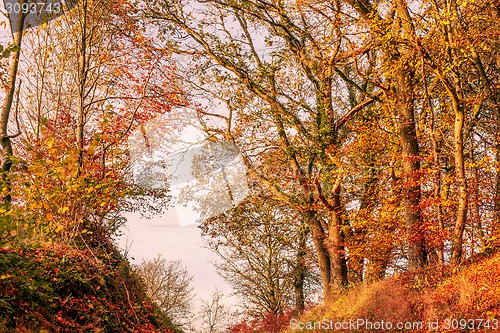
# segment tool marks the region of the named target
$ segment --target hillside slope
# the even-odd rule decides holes
[[[431,267],[424,271],[409,273],[399,277],[385,280],[372,284],[355,287],[341,295],[335,300],[331,300],[324,305],[313,309],[299,318],[293,319],[287,332],[456,332],[491,332],[500,331],[500,253],[487,257],[478,257],[452,270],[449,266]]]
[[[0,250],[0,332],[29,332],[38,333],[69,332],[73,333],[84,332],[161,332],[168,333],[176,331],[170,323],[145,296],[138,278],[132,271],[127,261],[117,251],[89,250],[80,250],[60,244],[45,244],[41,246],[19,246],[15,248],[4,248]]]

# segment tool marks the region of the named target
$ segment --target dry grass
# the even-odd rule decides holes
[[[410,273],[399,277],[377,282],[369,285],[361,285],[353,288],[328,301],[326,305],[315,308],[297,320],[302,323],[346,322],[362,319],[374,322],[391,322],[393,326],[399,323],[415,323],[422,322],[422,328],[402,329],[372,329],[344,330],[318,329],[288,330],[287,332],[389,332],[395,331],[404,332],[494,332],[500,315],[500,253],[486,258],[476,258],[461,266],[453,269],[446,266],[430,267],[424,271]],[[429,322],[440,325],[429,327]],[[500,323],[497,330],[500,331]]]

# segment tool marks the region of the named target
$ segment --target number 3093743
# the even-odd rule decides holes
[[[59,14],[62,10],[61,3],[56,1],[56,2],[49,1],[43,0],[38,0],[34,1],[29,1],[21,3],[19,2],[9,2],[5,4],[5,8],[8,14],[17,14],[21,13],[28,14]]]

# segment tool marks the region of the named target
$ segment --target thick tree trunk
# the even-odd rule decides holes
[[[331,291],[339,290],[348,285],[347,274],[347,269],[345,255],[344,239],[340,231],[340,217],[336,216],[335,215],[329,225],[328,240],[328,246],[327,246],[330,258],[331,273],[330,286]]]
[[[392,94],[388,98],[396,100],[387,102],[393,105],[397,115],[402,153],[402,159],[404,186],[402,202],[404,210],[405,222],[408,232],[408,269],[415,269],[427,265],[427,256],[424,237],[421,228],[422,223],[420,209],[421,192],[417,177],[420,167],[418,141],[415,128],[414,109],[414,72],[408,59],[408,51],[398,48],[399,41],[404,38],[413,38],[415,33],[405,0],[395,0],[397,17],[394,21],[394,30],[390,35],[386,28],[380,23],[384,21],[369,2],[361,0],[347,0],[347,1],[371,27],[383,42],[390,71],[387,75],[394,77],[394,84]]]
[[[345,253],[345,242],[343,232],[340,230],[343,224],[341,214],[340,189],[340,185],[337,185],[333,192],[331,216],[329,223],[327,246],[330,258],[331,273],[330,284],[331,291],[339,290],[348,285],[346,260]]]
[[[340,232],[340,218],[334,216],[328,225],[328,233],[326,233],[318,218],[315,216],[310,219],[310,224],[315,248],[318,259],[318,263],[323,286],[324,298],[326,302],[338,291],[347,285],[347,269],[345,255],[345,250],[342,236]]]
[[[317,215],[313,215],[310,222],[318,258],[324,290],[325,301],[331,298],[348,284],[348,274],[345,253],[344,234],[342,230],[343,223],[341,215],[340,184],[342,177],[339,176],[333,188],[331,202],[327,201],[323,194],[319,184],[316,184],[318,194],[325,207],[328,218],[328,223],[321,223]]]
[[[417,176],[420,169],[418,141],[415,128],[413,86],[413,75],[409,64],[403,63],[398,63],[396,77],[397,91],[395,92],[396,102],[395,106],[399,122],[398,122],[402,153],[402,161],[404,181],[403,196],[402,200],[405,218],[405,222],[408,232],[408,269],[417,269],[423,267],[427,264],[427,256],[423,232],[421,225],[422,224],[420,210],[421,188]]]
[[[322,282],[323,286],[323,291],[325,300],[327,300],[330,294],[331,288],[331,269],[330,258],[329,253],[325,245],[326,233],[317,216],[315,211],[311,211],[307,213],[309,222],[316,254]]]
[[[422,220],[420,204],[421,198],[421,190],[418,175],[420,168],[418,140],[415,126],[414,93],[415,88],[414,79],[415,70],[411,63],[412,54],[404,50],[392,50],[390,60],[396,70],[396,107],[399,120],[398,124],[402,149],[402,160],[404,181],[403,202],[406,226],[408,231],[408,269],[415,269],[421,268],[427,265],[427,254],[424,231],[422,227]],[[406,0],[396,0],[397,16],[403,38],[410,39],[416,38],[415,30],[408,9]],[[400,37],[394,37],[396,43]],[[404,53],[400,58],[400,51]]]

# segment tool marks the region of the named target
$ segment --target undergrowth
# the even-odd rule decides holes
[[[0,332],[38,333],[67,332],[75,333],[92,332],[160,332],[169,333],[177,331],[168,319],[146,297],[139,279],[130,267],[128,261],[115,250],[93,249],[80,249],[57,243],[36,244],[18,244],[0,249]]]
[[[316,307],[299,317],[290,319],[282,332],[433,332],[491,332],[500,331],[500,253],[488,256],[480,255],[458,266],[430,266],[424,270],[409,272],[400,276],[383,280],[369,284],[355,286],[326,301],[323,305]],[[255,327],[246,327],[246,332],[259,333],[272,333]],[[403,323],[402,327],[395,327],[399,323]],[[348,325],[352,323],[357,323],[361,325]],[[385,327],[379,324],[385,322]]]

